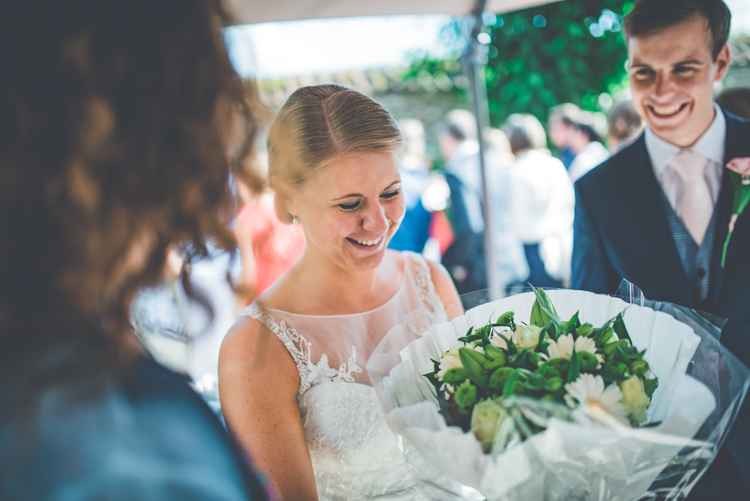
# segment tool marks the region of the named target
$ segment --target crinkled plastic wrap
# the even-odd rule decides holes
[[[453,500],[526,501],[585,500],[618,501],[667,499],[682,500],[709,466],[727,436],[750,384],[750,371],[719,342],[722,320],[676,305],[646,300],[635,286],[624,282],[616,298],[579,291],[553,290],[547,292],[562,319],[580,311],[580,320],[598,326],[624,311],[625,322],[635,346],[644,350],[653,373],[659,378],[645,425],[640,428],[589,426],[558,419],[553,405],[521,398],[511,404],[515,413],[531,413],[548,421],[547,430],[527,437],[520,425],[513,435],[524,439],[498,453],[485,454],[472,433],[447,425],[439,409],[434,387],[423,375],[433,371],[435,361],[472,327],[485,326],[490,316],[514,310],[517,321],[528,321],[535,294],[524,293],[496,301],[486,301],[487,293],[474,293],[461,297],[467,312],[445,324],[429,327],[422,322],[423,312],[415,311],[390,331],[369,359],[367,370],[382,403],[390,426],[396,432],[416,479],[433,499]]]

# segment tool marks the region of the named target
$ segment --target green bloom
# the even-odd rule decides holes
[[[563,379],[567,379],[567,375],[570,365],[570,361],[566,359],[562,358],[556,358],[547,361],[546,363],[545,376],[549,378],[554,377],[558,377]]]
[[[470,382],[466,381],[458,387],[455,393],[454,399],[458,406],[464,409],[470,407],[476,403],[477,399],[477,388],[473,385]]]
[[[508,378],[514,371],[514,369],[510,367],[501,367],[494,372],[491,376],[489,382],[489,387],[493,390],[498,392],[502,392],[505,384]]]
[[[445,383],[449,385],[457,386],[468,378],[464,369],[460,367],[455,367],[447,370],[443,375],[441,379]]]
[[[590,372],[595,370],[599,367],[599,362],[595,354],[588,352],[578,352],[578,354],[580,365],[580,371]]]

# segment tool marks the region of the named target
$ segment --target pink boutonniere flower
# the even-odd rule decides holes
[[[727,238],[724,243],[721,261],[722,269],[725,265],[725,262],[728,246],[738,218],[742,213],[750,200],[750,157],[734,158],[726,165],[729,170],[729,174],[734,186],[734,195],[732,215],[729,222]]]
[[[750,160],[750,156],[745,158],[736,158],[732,160],[727,164],[727,168],[736,173],[740,175],[744,178],[749,178],[749,179],[745,180],[745,179],[742,180],[744,185],[750,184]]]

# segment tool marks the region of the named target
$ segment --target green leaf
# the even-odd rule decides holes
[[[619,313],[615,319],[613,326],[614,331],[620,339],[627,339],[632,345],[632,340],[626,328],[623,318],[622,313]]]
[[[614,354],[613,359],[617,361],[626,363],[632,360],[642,359],[645,354],[645,350],[639,352],[635,346],[629,345],[625,345],[616,347]]]
[[[468,343],[473,341],[477,339],[479,339],[479,337],[475,337],[474,339],[470,339],[473,337],[472,334],[474,328],[473,326],[468,329],[468,330],[465,336],[463,337],[458,338],[458,341],[465,343]]]
[[[658,378],[655,377],[650,379],[643,379],[644,385],[644,389],[647,396],[650,400],[658,385]]]
[[[534,350],[534,351],[538,352],[542,352],[546,354],[546,347],[549,346],[549,343],[545,343],[545,339],[548,329],[546,324],[542,329],[539,337],[537,345]]]
[[[485,347],[485,354],[489,357],[493,359],[499,359],[506,360],[505,352],[499,348],[495,346],[490,344]]]
[[[574,345],[569,371],[568,372],[567,383],[571,383],[575,381],[579,378],[580,374],[580,363],[577,351]]]
[[[579,327],[578,316],[579,318],[579,312],[576,312],[566,324],[565,329],[566,334],[573,334],[574,340],[577,336],[576,335],[577,328]]]
[[[499,333],[498,332],[498,337],[499,337],[505,341],[507,349],[509,355],[514,355],[518,352],[516,347],[514,343],[509,339],[503,335]]]
[[[601,350],[605,357],[610,358],[614,356],[618,348],[629,345],[629,341],[625,339],[605,344],[601,349]]]
[[[481,353],[469,348],[459,348],[459,357],[468,378],[481,388],[485,390],[487,389],[487,381],[485,381],[483,374],[483,367],[486,359]]]
[[[508,378],[505,383],[503,389],[503,396],[506,398],[513,396],[515,393],[516,382],[522,378],[524,373],[520,369],[516,369]]]

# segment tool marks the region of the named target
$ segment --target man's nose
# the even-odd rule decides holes
[[[668,95],[673,92],[673,83],[670,75],[667,73],[658,72],[656,78],[655,85],[653,89],[653,94],[657,97],[664,97]]]

